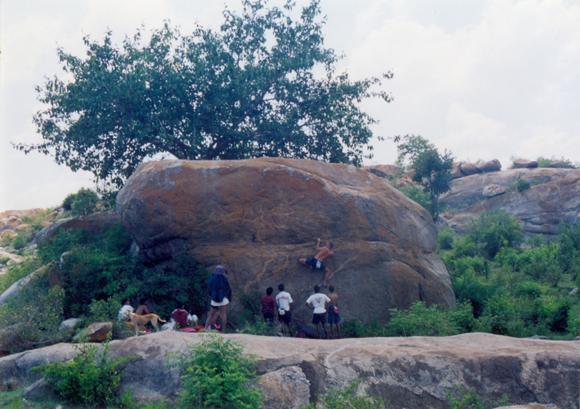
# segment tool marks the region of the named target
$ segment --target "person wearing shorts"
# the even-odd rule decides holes
[[[292,318],[290,306],[293,302],[293,300],[289,292],[285,291],[285,287],[284,284],[279,284],[278,288],[279,292],[276,297],[276,302],[278,310],[278,319],[282,326],[282,333],[286,333],[291,336],[290,326]]]
[[[319,339],[321,334],[320,328],[321,326],[324,333],[325,338],[329,337],[326,330],[326,320],[327,312],[326,305],[330,302],[330,298],[324,294],[320,292],[320,287],[315,285],[314,289],[314,293],[306,300],[306,305],[313,308],[313,316],[312,323],[316,326],[317,330],[318,337]]]
[[[208,285],[208,290],[210,298],[210,306],[211,306],[206,323],[206,330],[210,330],[216,323],[219,317],[221,320],[221,325],[222,331],[225,331],[227,324],[227,305],[232,301],[232,294],[231,289],[225,268],[219,264],[210,278]]]
[[[328,242],[322,247],[320,238],[318,238],[316,246],[316,254],[312,257],[300,258],[298,259],[299,263],[305,266],[309,267],[314,271],[321,271],[323,274],[323,284],[328,286],[328,283],[333,274],[329,268],[325,265],[324,261],[329,257],[333,255],[333,243]]]
[[[328,288],[330,292],[328,296],[330,300],[328,307],[328,313],[327,318],[330,330],[331,337],[335,337],[334,329],[336,329],[336,337],[340,339],[340,325],[341,318],[339,313],[338,300],[338,295],[333,285]]]

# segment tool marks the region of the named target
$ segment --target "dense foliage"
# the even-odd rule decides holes
[[[132,359],[127,357],[111,359],[108,354],[109,346],[106,342],[102,349],[96,346],[85,344],[80,346],[78,354],[71,361],[53,363],[37,368],[43,375],[46,381],[59,397],[69,403],[85,405],[89,407],[110,407],[120,401],[119,391],[123,366]]]
[[[156,266],[147,266],[130,254],[131,241],[121,225],[115,225],[98,233],[83,231],[63,231],[39,249],[39,258],[45,263],[58,260],[58,266],[54,272],[65,289],[65,316],[96,315],[96,309],[100,308],[100,315],[104,315],[102,309],[107,308],[109,314],[126,299],[131,299],[135,304],[140,299],[147,299],[157,312],[166,316],[179,305],[186,305],[190,311],[200,314],[205,310],[205,287],[207,280],[207,272],[191,258],[185,256],[177,257],[169,262]],[[105,306],[93,303],[106,300],[111,305]]]
[[[254,369],[255,365],[253,360],[243,354],[242,347],[236,343],[218,336],[210,336],[195,346],[181,357],[182,376],[181,374],[182,388],[180,396],[181,405],[185,408],[208,409],[258,409],[261,404],[261,394],[251,383],[256,377]]]
[[[98,180],[120,185],[147,156],[168,153],[180,159],[235,159],[265,156],[297,157],[360,164],[363,158],[370,155],[371,125],[377,121],[361,110],[360,104],[364,99],[376,97],[388,102],[391,97],[380,89],[381,77],[351,80],[347,73],[336,73],[336,66],[341,57],[325,45],[322,31],[324,23],[318,0],[313,0],[300,9],[290,0],[281,7],[270,6],[264,0],[242,0],[242,9],[239,13],[225,8],[223,22],[217,31],[197,25],[190,34],[184,34],[167,24],[148,35],[141,29],[118,46],[113,43],[112,33],[108,32],[100,42],[84,37],[85,56],[76,56],[58,48],[58,55],[66,80],[55,75],[36,89],[44,106],[35,116],[35,124],[44,141],[34,145],[15,145],[25,152],[37,151],[54,157],[57,163],[92,172]]]
[[[77,193],[71,194],[66,197],[62,204],[62,208],[66,211],[68,211],[74,216],[85,216],[94,212],[96,209],[99,202],[99,196],[93,191],[82,187]]]
[[[433,144],[423,137],[415,135],[408,135],[404,136],[398,136],[393,139],[397,143],[398,153],[398,163],[411,171],[413,180],[423,186],[424,192],[428,194],[429,202],[429,209],[434,220],[437,221],[440,212],[439,201],[439,196],[450,189],[450,183],[452,179],[451,172],[453,162],[453,158],[450,152],[446,151],[441,154]],[[419,204],[425,206],[424,202]]]
[[[345,388],[331,390],[321,397],[319,404],[310,404],[302,409],[386,409],[387,407],[380,398],[356,393],[357,385],[358,384],[354,383]]]

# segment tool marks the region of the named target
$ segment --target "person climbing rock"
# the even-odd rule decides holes
[[[208,290],[210,298],[210,311],[206,323],[206,330],[210,330],[216,323],[218,318],[221,318],[221,325],[222,331],[226,331],[227,321],[227,305],[232,301],[232,293],[224,266],[218,265],[209,280],[208,286]]]
[[[323,246],[321,246],[321,239],[318,237],[316,247],[316,253],[313,257],[301,258],[297,259],[302,265],[310,267],[313,270],[321,271],[323,274],[323,285],[328,285],[329,281],[333,274],[331,270],[327,268],[324,262],[327,258],[333,255],[333,243],[329,241]]]
[[[314,293],[306,301],[306,305],[313,308],[313,316],[312,323],[316,326],[318,338],[320,338],[320,327],[322,326],[325,338],[328,337],[326,329],[326,322],[327,312],[326,305],[330,302],[330,298],[326,295],[322,293],[319,286],[314,286]]]

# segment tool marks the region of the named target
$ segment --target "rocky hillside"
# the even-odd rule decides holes
[[[549,235],[558,233],[563,223],[580,223],[580,169],[535,168],[535,169],[522,168],[488,173],[478,173],[456,179],[452,182],[451,189],[442,199],[442,205],[447,208],[442,215],[444,221],[459,232],[464,231],[471,221],[483,212],[498,210],[506,211],[520,221],[525,232]]]
[[[418,300],[446,305],[455,305],[448,272],[436,252],[436,230],[428,213],[381,178],[349,165],[331,164],[308,160],[264,159],[229,161],[163,161],[146,163],[137,170],[117,196],[117,210],[125,226],[138,245],[140,254],[155,264],[186,251],[205,266],[227,264],[235,294],[250,293],[284,282],[295,297],[296,314],[304,319],[311,313],[302,305],[314,285],[321,282],[322,274],[298,265],[298,257],[313,256],[316,239],[333,240],[336,254],[328,261],[328,267],[334,271],[332,282],[342,293],[343,310],[346,319],[386,321],[389,307],[406,308]]]
[[[264,407],[271,409],[299,408],[310,401],[314,401],[331,388],[344,387],[355,381],[360,382],[360,388],[370,394],[379,395],[393,408],[448,408],[447,395],[459,388],[472,389],[484,398],[497,400],[505,394],[511,404],[533,402],[557,404],[561,409],[578,409],[580,392],[578,377],[580,370],[580,341],[547,341],[510,338],[487,334],[474,333],[450,337],[375,338],[326,341],[243,335],[225,335],[242,344],[246,353],[254,355],[258,361],[259,383],[267,398]],[[201,336],[170,331],[112,342],[110,347],[113,356],[138,356],[138,360],[129,364],[124,373],[122,383],[123,390],[131,390],[136,399],[149,401],[166,397],[174,397],[179,387],[179,377],[175,368],[168,365],[171,355],[185,350],[188,346],[199,342]],[[35,366],[71,358],[77,351],[72,344],[60,344],[0,358],[0,379],[16,386],[29,386],[38,379],[39,374],[30,370]],[[29,396],[43,397],[47,390],[38,383],[27,392]]]

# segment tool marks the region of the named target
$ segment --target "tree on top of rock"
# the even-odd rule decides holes
[[[450,183],[452,179],[451,172],[453,162],[453,158],[450,152],[446,151],[441,155],[435,146],[426,139],[420,136],[414,135],[407,135],[402,137],[398,136],[393,138],[398,148],[398,162],[413,171],[412,179],[422,185],[425,191],[429,194],[430,202],[430,211],[434,221],[437,221],[439,214],[439,196],[450,189]]]
[[[238,13],[225,8],[223,25],[217,30],[196,26],[191,34],[185,35],[168,23],[153,32],[148,40],[142,28],[115,47],[110,31],[99,42],[85,36],[85,56],[73,56],[62,49],[57,50],[65,77],[54,76],[36,88],[44,108],[36,113],[34,120],[43,141],[32,145],[16,144],[17,148],[25,152],[38,151],[75,170],[83,169],[92,172],[96,179],[120,186],[144,159],[160,153],[168,153],[180,159],[238,159],[265,156],[278,156],[360,164],[363,158],[372,155],[370,126],[377,121],[359,108],[362,100],[375,97],[388,102],[392,99],[381,87],[382,78],[390,78],[391,74],[352,81],[347,73],[336,73],[336,65],[340,58],[333,49],[325,47],[322,31],[324,20],[317,0],[298,10],[292,0],[279,7],[271,7],[265,0],[242,0],[243,9]]]

